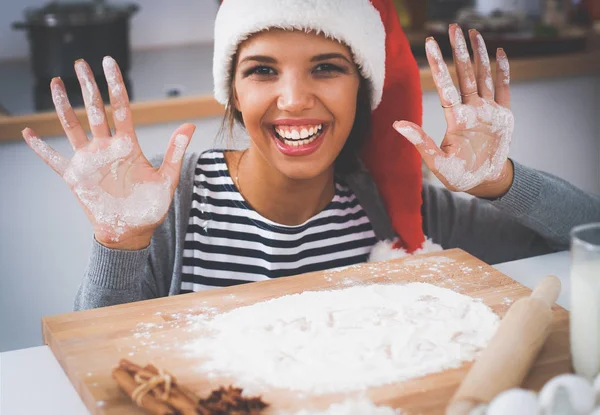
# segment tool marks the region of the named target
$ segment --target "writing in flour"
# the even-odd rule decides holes
[[[237,383],[245,388],[261,386],[290,389],[315,394],[346,392],[415,378],[446,369],[459,367],[462,363],[473,359],[479,350],[484,348],[495,331],[499,320],[497,315],[482,302],[447,289],[424,283],[378,284],[357,286],[333,291],[312,291],[282,297],[233,310],[210,319],[200,320],[196,329],[211,333],[184,347],[194,357],[206,357],[197,370],[235,377]]]

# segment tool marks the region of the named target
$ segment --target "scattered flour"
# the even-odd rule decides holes
[[[123,87],[121,82],[119,82],[118,73],[118,67],[116,61],[111,57],[108,56],[103,59],[103,68],[108,85],[112,96],[117,99],[121,98],[121,95],[123,91]]]
[[[486,45],[484,40],[481,34],[477,34],[478,52],[481,64],[485,73],[485,84],[489,91],[494,92],[494,86],[491,73],[490,61]]]
[[[473,76],[471,76],[466,79],[466,85],[469,90],[473,90],[477,88],[477,85],[475,80]]]
[[[64,170],[64,178],[71,186],[81,202],[91,213],[98,224],[104,227],[104,229],[116,242],[128,227],[139,227],[156,223],[162,218],[167,211],[171,200],[171,180],[167,175],[161,181],[132,184],[130,193],[121,197],[106,192],[99,184],[103,177],[101,170],[106,169],[112,173],[115,180],[118,162],[127,157],[133,149],[133,141],[129,136],[108,139],[106,148],[91,151],[85,150],[77,151],[66,167],[61,165]],[[41,146],[40,151],[45,151],[47,157],[53,154]]]
[[[196,322],[193,328],[209,334],[181,347],[193,358],[204,357],[203,363],[196,369],[211,374],[220,374],[234,377],[237,384],[246,389],[269,387],[282,388],[314,394],[322,394],[363,390],[369,387],[407,380],[459,366],[464,362],[474,359],[480,349],[484,348],[496,329],[499,318],[482,302],[447,289],[428,284],[416,282],[407,284],[382,284],[362,285],[331,291],[309,291],[243,307]]]
[[[477,124],[478,119],[477,115],[477,111],[474,106],[468,105],[460,105],[454,108],[454,113],[457,124],[464,126],[469,129],[474,128]]]
[[[421,247],[410,254],[404,249],[396,249],[393,247],[394,241],[385,240],[379,242],[373,247],[369,256],[369,262],[378,262],[393,259],[403,258],[408,256],[432,252],[439,251],[443,249],[440,244],[436,244],[430,239],[426,239],[423,243]]]
[[[302,410],[295,413],[292,415],[402,415],[402,412],[389,407],[379,406],[374,405],[370,400],[363,398],[364,399],[349,400],[339,403],[335,403],[329,406],[329,408],[323,411],[318,411]]]
[[[464,63],[468,62],[470,58],[464,35],[462,29],[457,27],[455,31],[455,50],[456,56],[460,62]]]
[[[444,61],[442,54],[436,41],[432,39],[428,39],[426,42],[426,49],[430,56],[436,61],[437,69],[434,76],[436,84],[441,91],[444,98],[448,105],[453,105],[460,102],[460,97],[456,88],[453,82],[447,66]]]
[[[421,133],[411,126],[406,125],[404,126],[400,126],[396,127],[396,130],[406,138],[414,145],[422,144],[423,143],[423,139],[421,135]]]
[[[125,101],[126,96],[124,93],[124,85],[120,80],[118,74],[118,66],[115,60],[111,57],[108,56],[104,58],[102,63],[105,75],[111,96],[115,103],[114,108],[118,108],[114,112],[114,116],[118,122],[122,122],[126,119],[128,112],[127,106],[125,106],[126,100]]]
[[[510,84],[510,67],[508,59],[505,54],[503,54],[498,57],[498,63],[500,68],[503,73],[504,77],[503,83],[506,85]]]
[[[122,122],[126,119],[127,115],[127,108],[123,107],[118,109],[114,112],[115,116],[115,117],[118,121]]]
[[[407,266],[421,266],[432,263],[439,264],[448,264],[457,262],[454,259],[441,256],[429,256],[424,258],[420,258],[408,259],[403,262],[403,265]]]
[[[66,170],[68,166],[68,160],[64,158],[61,154],[57,152],[49,146],[46,142],[42,140],[38,137],[34,136],[28,131],[25,136],[27,141],[36,154],[37,154],[43,159],[56,171],[60,174],[63,175]]]
[[[189,142],[189,137],[183,134],[179,134],[175,137],[174,144],[174,148],[171,161],[173,163],[179,163],[181,160],[185,152],[185,150]]]
[[[69,128],[71,127],[66,118],[66,112],[70,110],[71,106],[67,95],[65,89],[61,85],[56,83],[52,83],[51,89],[51,93],[54,105],[58,116],[62,123],[64,127]]]
[[[93,76],[90,69],[84,61],[78,61],[75,65],[75,69],[79,79],[83,83],[82,88],[82,93],[86,107],[89,123],[93,126],[100,126],[104,121],[104,110],[93,105],[95,99],[99,93],[92,82]]]
[[[111,165],[111,174],[114,180],[117,181],[118,179],[118,169],[121,163],[122,163],[122,159],[116,159]]]
[[[95,106],[90,106],[87,108],[88,118],[88,119],[91,125],[96,126],[97,126],[101,125],[104,121],[104,114],[103,110]]]
[[[90,180],[98,170],[111,164],[120,159],[127,157],[133,149],[133,143],[130,137],[124,137],[120,138],[115,138],[108,141],[109,144],[103,149],[98,149],[95,151],[77,151],[69,163],[69,166],[64,175],[64,179],[73,186],[84,181]]]
[[[438,45],[433,39],[427,39],[426,47],[428,55],[436,62],[437,67],[434,74],[436,84],[441,92],[442,97],[451,108],[457,124],[470,130],[480,126],[487,129],[492,135],[497,137],[486,159],[476,164],[475,157],[469,163],[463,158],[455,154],[447,155],[437,155],[434,159],[435,169],[454,187],[460,191],[467,191],[488,180],[497,180],[500,176],[508,155],[510,142],[514,128],[514,120],[512,112],[508,109],[494,103],[484,100],[483,105],[476,106],[460,104],[460,98],[448,70]],[[486,87],[493,93],[494,87],[491,72],[489,55],[483,37],[478,33],[477,38],[477,48],[481,67],[484,73]],[[463,32],[458,27],[455,32],[455,53],[458,60],[465,63],[470,59]],[[408,126],[403,126],[396,129],[415,145],[423,143],[423,138],[419,132]],[[505,55],[500,55],[498,59],[499,66],[504,76],[505,85],[510,82],[510,70],[508,60]],[[474,80],[468,79],[469,88],[474,85]]]
[[[489,148],[487,158],[476,167],[472,161],[468,167],[466,160],[453,154],[446,156],[439,155],[434,158],[435,169],[448,180],[451,185],[461,191],[467,191],[488,180],[497,180],[500,176],[508,155],[514,127],[514,116],[510,110],[499,105],[484,100],[483,104],[477,107],[466,105],[460,105],[454,108],[457,123],[463,125],[469,129],[479,125],[485,128],[496,138],[493,145],[485,145],[482,150]]]

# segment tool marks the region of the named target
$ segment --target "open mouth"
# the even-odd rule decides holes
[[[324,133],[325,129],[323,124],[317,124],[319,125],[296,126],[292,127],[282,126],[273,126],[274,136],[280,141],[287,146],[294,147],[306,146],[317,140]]]

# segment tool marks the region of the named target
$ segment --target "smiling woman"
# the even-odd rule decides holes
[[[247,130],[252,142],[243,163],[227,163],[236,167],[232,170],[236,177],[244,177],[244,198],[259,212],[266,217],[278,217],[283,205],[291,205],[289,211],[297,211],[296,217],[282,217],[282,224],[293,225],[301,224],[322,210],[334,197],[334,161],[340,157],[337,167],[348,172],[358,167],[358,150],[367,133],[365,120],[370,117],[370,103],[368,93],[362,93],[359,100],[359,85],[365,83],[352,59],[350,49],[338,42],[316,34],[293,31],[274,30],[263,32],[252,37],[240,46],[237,65],[233,66],[233,82],[227,107]],[[263,189],[271,189],[286,181],[298,189],[293,198],[285,197],[278,203],[273,203],[274,195],[267,199],[262,193]],[[303,212],[291,206],[297,202],[293,199],[305,201]],[[355,121],[356,112],[362,112],[362,123]],[[241,155],[225,154],[228,162]],[[351,135],[353,128],[358,131]]]
[[[320,147],[326,132],[325,127],[332,123],[326,121],[333,116],[324,104],[336,109],[336,113],[341,112],[342,121],[352,124],[350,132],[346,134],[342,148],[336,158],[335,169],[338,173],[348,173],[359,168],[359,151],[369,133],[371,125],[371,91],[368,81],[361,75],[352,58],[349,48],[336,41],[311,33],[283,31],[275,29],[257,34],[244,43],[234,58],[230,76],[234,83],[229,92],[223,126],[231,135],[235,122],[245,127],[245,122],[240,109],[241,101],[237,97],[245,91],[259,93],[261,89],[266,92],[270,82],[271,90],[274,83],[279,82],[295,67],[294,60],[299,62],[298,68],[304,68],[303,80],[311,82],[311,87],[319,92],[313,96],[318,102],[312,102],[311,89],[301,92],[309,95],[309,102],[302,104],[312,107],[319,103],[322,108],[313,108],[314,113],[326,113],[324,119],[315,118],[293,119],[276,119],[270,124],[268,134],[278,138],[275,142],[282,154],[293,156],[310,154]],[[270,56],[248,54],[252,51],[262,48],[267,49],[268,53],[275,54],[279,51],[282,61]],[[275,105],[300,105],[293,102],[299,98],[289,94],[294,93],[288,90],[285,97],[276,98],[289,100]],[[334,89],[337,85],[339,91],[348,95],[347,99],[336,95]],[[265,95],[261,101],[275,98]],[[255,112],[243,112],[248,116]],[[323,53],[315,53],[322,48]]]
[[[97,87],[85,62],[75,63],[94,137],[88,139],[72,109],[60,79],[53,79],[51,88],[58,116],[76,153],[70,160],[52,149],[29,128],[23,132],[26,141],[71,187],[93,225],[95,238],[91,258],[75,301],[75,309],[92,308],[299,274],[437,249],[460,247],[491,264],[568,248],[570,228],[581,223],[600,221],[600,200],[552,176],[525,167],[507,158],[514,125],[510,104],[510,66],[504,50],[496,50],[497,77],[493,78],[485,42],[476,30],[468,33],[475,55],[471,61],[462,29],[454,24],[449,29],[460,84],[455,87],[435,39],[427,39],[426,50],[448,127],[440,148],[421,128],[421,94],[418,69],[391,0],[225,0],[216,19],[213,70],[215,98],[227,107],[224,130],[238,123],[247,130],[250,146],[244,151],[217,150],[184,155],[195,127],[185,123],[173,133],[164,157],[149,161],[140,151],[126,89],[115,60],[105,57],[104,65],[116,129],[111,133]],[[421,181],[421,157],[446,187],[438,187]],[[466,199],[453,194],[462,190],[476,197]]]
[[[313,33],[293,31],[272,30],[257,34],[242,44],[237,55],[237,65],[233,65],[233,82],[227,108],[236,113],[252,137],[263,135],[257,129],[264,131],[269,147],[254,141],[261,154],[278,170],[298,178],[316,177],[328,168],[331,181],[333,160],[345,146],[355,121],[355,114],[362,111],[364,120],[370,118],[370,98],[364,92],[359,95],[359,87],[365,90],[366,83],[354,63],[349,48],[338,42]],[[361,131],[353,136],[354,140],[365,139],[367,132],[363,123],[357,126]],[[359,145],[349,143],[355,150],[340,167],[352,163],[352,156],[357,157]],[[301,118],[294,114],[302,114]]]

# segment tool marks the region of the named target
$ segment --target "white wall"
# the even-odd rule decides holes
[[[129,4],[134,3],[140,5],[140,11],[134,15],[131,21],[131,44],[134,49],[189,43],[211,42],[213,38],[214,21],[218,7],[218,0],[106,0],[110,4]],[[1,0],[0,5],[0,59],[22,57],[28,56],[29,48],[26,32],[22,30],[14,31],[11,26],[14,21],[23,21],[24,17],[23,12],[26,7],[41,7],[50,0]],[[155,35],[160,32],[160,36]]]
[[[61,179],[42,162],[22,141],[0,144],[0,352],[41,344],[41,317],[71,311],[74,296],[87,261],[92,234],[90,226],[75,199]],[[586,77],[574,79],[554,80],[513,85],[513,107],[516,117],[516,130],[511,152],[513,158],[530,166],[554,173],[589,191],[600,193],[600,132],[598,120],[600,112],[597,96],[600,91],[600,77]],[[179,123],[140,127],[137,131],[145,154],[150,155],[163,152],[172,131]],[[428,92],[424,98],[425,130],[439,141],[443,135],[445,126],[437,95]],[[215,142],[215,135],[219,127],[219,119],[197,121],[198,127],[191,146],[198,151],[223,144]],[[65,138],[49,138],[50,145],[69,155],[70,147]]]

